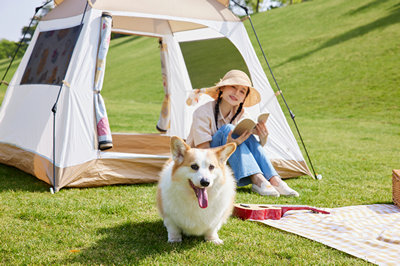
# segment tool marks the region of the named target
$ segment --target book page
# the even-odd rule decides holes
[[[233,131],[233,134],[239,135],[243,134],[246,130],[250,130],[251,131],[256,125],[256,124],[253,120],[249,118],[244,118],[246,119],[241,120],[235,127]]]
[[[247,130],[251,131],[256,127],[257,123],[250,118],[244,118],[243,120],[239,121],[239,122],[235,127],[233,131],[233,134],[239,135],[239,136],[245,132]],[[268,113],[263,113],[258,116],[258,123],[266,123],[267,120],[270,114]]]
[[[258,122],[261,123],[266,123],[267,120],[270,114],[268,113],[263,113],[259,115],[258,118]]]

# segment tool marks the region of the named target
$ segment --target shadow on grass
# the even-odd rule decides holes
[[[46,183],[29,174],[26,173],[14,167],[9,166],[0,164],[0,192],[7,191],[16,191],[39,192],[49,192],[50,186]]]
[[[246,186],[242,187],[237,187],[237,193],[240,193],[249,194],[253,193],[251,189],[251,186]]]
[[[111,44],[110,48],[115,48],[119,46],[123,45],[127,43],[129,43],[135,40],[140,38],[142,36],[138,36],[134,35],[136,36],[123,37],[121,37],[125,39],[124,40],[118,43],[115,43],[115,42]]]
[[[50,185],[43,181],[39,179],[12,166],[0,164],[0,193],[4,191],[15,191],[38,192],[50,192]],[[107,185],[110,187],[137,186],[138,187],[151,187],[157,185],[157,181],[153,183],[125,184],[121,184]],[[72,187],[63,187],[62,190],[71,190],[86,189],[90,189],[91,187],[80,188]],[[96,187],[93,187],[94,190]]]
[[[376,202],[372,202],[371,205],[384,205],[382,204],[387,205],[393,205],[395,204],[391,201],[378,201]],[[400,212],[400,209],[399,210]]]
[[[380,5],[390,0],[375,0],[360,7],[354,10],[350,11],[347,13],[345,14],[350,16],[355,15],[361,12],[368,11],[370,9],[375,8]]]
[[[284,65],[284,64],[303,59],[319,51],[339,44],[364,35],[372,31],[385,28],[393,24],[400,23],[400,5],[398,4],[392,7],[390,14],[385,17],[376,20],[372,22],[362,26],[353,29],[330,39],[315,49],[312,50],[299,55],[294,56],[276,66],[277,67]]]
[[[183,242],[171,244],[167,242],[167,232],[161,220],[150,222],[146,221],[136,222],[130,222],[109,228],[103,228],[98,231],[98,235],[102,238],[91,247],[82,250],[75,257],[56,262],[56,264],[68,264],[72,263],[87,264],[133,264],[138,263],[147,258],[154,259],[154,261],[159,261],[158,255],[169,254],[190,248],[203,242],[203,238],[199,237],[191,237],[183,236]]]

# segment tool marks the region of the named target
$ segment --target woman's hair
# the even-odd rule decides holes
[[[221,89],[219,89],[218,97],[216,101],[215,109],[214,114],[215,118],[215,122],[217,130],[218,130],[218,119],[219,109],[219,105],[221,101],[222,97],[221,98],[222,93],[223,93]],[[230,122],[231,124],[239,114],[242,111],[244,102],[250,91],[250,89],[248,89],[246,93],[246,95],[242,103],[240,103],[238,108],[235,114],[232,118]]]
[[[214,112],[215,122],[217,130],[218,130],[218,119],[219,109],[219,105],[221,101],[222,90],[219,90],[218,97],[216,101],[215,109]]]

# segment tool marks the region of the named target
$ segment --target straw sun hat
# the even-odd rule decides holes
[[[220,88],[224,86],[230,86],[239,85],[248,87],[250,91],[245,100],[243,106],[248,107],[252,106],[260,102],[261,97],[258,91],[254,88],[252,86],[251,80],[245,72],[238,70],[232,70],[227,72],[223,78],[214,86],[209,88],[205,88],[203,92],[215,99],[217,99]]]

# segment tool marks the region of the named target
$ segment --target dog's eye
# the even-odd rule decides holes
[[[199,168],[200,167],[196,164],[192,164],[191,167],[193,170],[198,170]]]
[[[214,165],[210,165],[209,168],[210,171],[214,169],[216,167]]]

